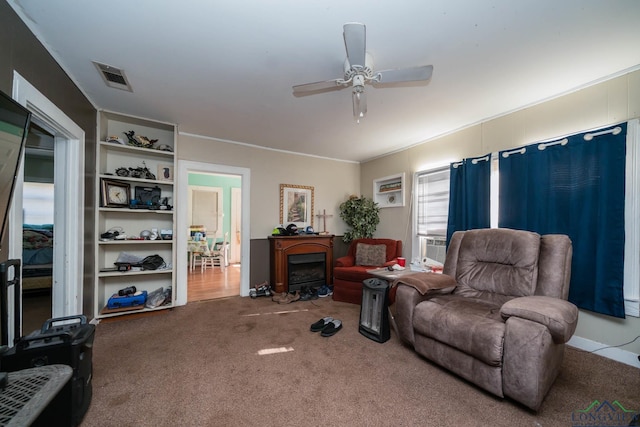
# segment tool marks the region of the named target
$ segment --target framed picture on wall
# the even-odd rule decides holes
[[[313,226],[314,198],[314,187],[310,186],[305,186],[285,184],[280,184],[280,223],[285,227],[289,224],[294,223],[299,229],[303,229],[309,226]]]
[[[163,181],[173,181],[174,177],[174,168],[172,164],[161,164],[163,163],[157,165],[157,176],[158,180]]]

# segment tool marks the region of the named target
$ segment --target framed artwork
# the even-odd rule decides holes
[[[314,198],[314,187],[285,184],[280,184],[280,223],[285,227],[289,224],[294,223],[299,229],[303,229],[309,226],[313,226]]]
[[[101,178],[101,201],[103,207],[128,207],[130,202],[130,184],[109,179]]]
[[[157,179],[161,181],[173,181],[174,177],[174,166],[171,164],[158,164],[157,169]]]

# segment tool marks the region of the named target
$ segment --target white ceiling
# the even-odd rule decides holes
[[[181,132],[317,156],[354,161],[364,161],[589,85],[640,67],[640,0],[341,0],[172,0],[64,0],[7,0],[96,107],[178,124]],[[295,98],[291,92],[294,85],[342,77],[345,52],[341,25],[355,21],[367,25],[367,49],[373,56],[376,70],[434,64],[433,78],[427,83],[399,84],[382,88],[367,85],[368,115],[359,125],[353,120],[350,88]],[[101,62],[124,70],[133,88],[133,93],[107,87],[91,61]]]

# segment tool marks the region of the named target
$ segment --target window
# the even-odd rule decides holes
[[[427,257],[444,263],[445,255],[445,243],[448,211],[449,189],[449,167],[416,173],[414,186],[416,197],[415,212],[415,229],[412,254],[415,260],[422,260]],[[635,119],[628,122],[627,139],[625,218],[625,240],[624,291],[625,309],[626,315],[640,317],[640,198],[636,197],[640,190],[640,129],[640,121]],[[492,154],[491,188],[491,227],[497,227],[498,219],[498,162],[497,153]]]
[[[444,264],[446,253],[446,238],[449,200],[449,182],[450,176],[449,167],[417,173],[415,186],[417,198],[416,209],[416,231],[419,257],[423,262],[426,257]]]

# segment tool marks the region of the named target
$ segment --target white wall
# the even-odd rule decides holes
[[[623,121],[640,116],[640,70],[594,85],[561,97],[487,121],[413,147],[363,164],[361,176],[361,194],[372,196],[372,179],[405,171],[407,177],[407,190],[411,190],[413,173],[436,166],[441,166],[463,158],[478,156],[493,152]],[[607,345],[616,345],[630,341],[640,334],[640,318],[618,319],[581,310],[576,335],[583,338]],[[411,202],[403,208],[381,209],[381,222],[376,233],[377,237],[388,237],[404,240],[405,258],[410,258],[410,238]],[[640,339],[632,344],[621,348],[640,355]],[[638,259],[640,254],[631,254]],[[412,200],[408,192],[407,201]]]
[[[322,231],[322,224],[315,215],[325,208],[327,214],[334,216],[327,219],[327,231],[340,235],[346,231],[344,222],[339,218],[338,206],[352,194],[359,194],[360,184],[360,164],[285,153],[277,151],[260,149],[245,145],[235,144],[189,135],[179,135],[179,146],[177,155],[179,159],[249,168],[251,172],[251,239],[266,239],[279,222],[280,184],[314,186],[314,227],[316,231]]]

